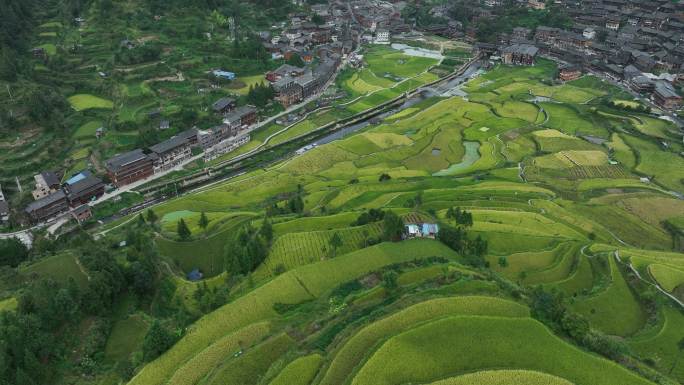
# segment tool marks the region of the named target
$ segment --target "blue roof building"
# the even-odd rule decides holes
[[[203,278],[203,274],[198,270],[200,269],[195,269],[188,273],[187,275],[187,279],[191,281],[198,281],[202,279]]]
[[[232,72],[220,70],[216,70],[212,71],[213,75],[217,77],[229,80],[233,80],[236,78],[236,74]]]

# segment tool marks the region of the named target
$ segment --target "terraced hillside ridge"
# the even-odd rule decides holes
[[[110,12],[128,17],[108,33],[100,8],[108,2],[89,2],[85,25],[37,26],[37,45],[47,44],[43,73],[72,97],[63,131],[23,133],[0,158],[7,171],[0,183],[26,182],[26,170],[36,164],[56,165],[67,155],[69,171],[98,166],[108,156],[171,136],[194,125],[206,131],[225,118],[211,109],[217,97],[234,97],[239,105],[258,104],[262,125],[250,132],[251,143],[213,160],[191,162],[159,180],[100,205],[89,222],[66,224],[54,237],[36,230],[33,249],[0,239],[0,383],[107,385],[390,385],[427,384],[673,385],[684,382],[684,256],[681,245],[684,228],[683,140],[676,124],[646,109],[625,90],[590,74],[569,82],[558,81],[558,64],[540,57],[529,67],[477,60],[460,75],[451,73],[473,58],[470,44],[425,33],[407,49],[366,43],[348,55],[338,76],[314,102],[285,111],[278,103],[261,100],[270,90],[262,85],[282,63],[299,64],[296,57],[286,60],[260,48],[276,49],[270,40],[349,11],[348,7],[248,0],[232,8],[176,7],[167,11],[154,5],[115,1]],[[330,136],[320,128],[393,100],[372,118]],[[425,1],[419,8],[408,2],[401,17],[415,13],[417,27],[436,1]],[[524,10],[531,23],[560,18],[555,4],[550,11]],[[210,72],[219,67],[236,72],[236,80],[218,79]],[[74,67],[74,73],[63,79],[56,75],[61,65]],[[213,179],[182,182],[196,172]],[[169,129],[157,129],[161,119],[170,121]],[[60,140],[75,140],[75,146],[58,146]],[[135,62],[144,52],[156,58]],[[396,6],[385,1],[378,9]]]

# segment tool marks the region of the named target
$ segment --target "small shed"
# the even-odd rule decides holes
[[[194,269],[194,270],[187,274],[187,279],[191,281],[198,281],[202,279],[203,277],[203,275],[199,269]]]

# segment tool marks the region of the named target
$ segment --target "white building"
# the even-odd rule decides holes
[[[209,148],[205,150],[204,157],[204,161],[210,161],[234,150],[246,144],[250,141],[250,136],[248,133],[247,135],[237,136],[228,138]]]
[[[586,27],[583,32],[583,36],[588,39],[592,40],[596,37],[596,33],[595,29],[591,27]]]
[[[390,32],[387,30],[379,30],[376,32],[375,41],[374,39],[375,44],[389,44],[390,42]]]

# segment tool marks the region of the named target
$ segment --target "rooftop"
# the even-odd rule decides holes
[[[113,158],[109,159],[106,163],[106,167],[109,171],[116,172],[122,168],[128,165],[142,160],[149,159],[147,155],[143,153],[143,149],[137,149],[132,151],[118,155]]]
[[[157,154],[162,154],[177,148],[188,144],[188,139],[180,136],[175,136],[169,139],[159,143],[148,148],[154,153]]]
[[[25,211],[29,213],[40,209],[50,205],[60,200],[65,199],[66,195],[63,190],[58,190],[58,191],[45,197],[30,203],[26,208]]]

